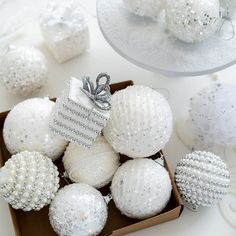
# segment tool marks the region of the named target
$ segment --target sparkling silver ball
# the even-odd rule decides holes
[[[11,205],[14,209],[21,209],[25,211],[29,211],[33,210],[37,211],[49,204],[54,197],[59,187],[59,180],[57,168],[48,157],[44,156],[37,152],[31,152],[25,151],[12,156],[5,164],[0,170],[0,196]]]
[[[143,219],[154,216],[162,211],[165,207],[170,199],[172,187],[170,178],[168,173],[164,167],[154,161],[150,159],[136,159],[125,162],[117,171],[114,176],[112,181],[111,190],[112,196],[116,206],[121,212],[123,214],[131,218]]]
[[[44,55],[40,51],[35,48],[31,47],[18,47],[10,46],[6,53],[2,56],[0,64],[0,79],[11,94],[27,96],[37,92],[47,81],[48,68],[48,64],[46,59]]]
[[[90,149],[84,148],[73,143],[69,144],[64,155],[63,160],[64,167],[70,179],[74,182],[79,182],[86,183],[96,188],[100,188],[108,184],[111,180],[114,174],[119,166],[119,158],[120,160],[119,154],[115,153],[111,146],[108,143],[103,136],[98,136],[94,144]]]
[[[220,5],[219,0],[185,0],[169,1],[166,8],[166,21],[167,27],[174,36],[181,40],[189,43],[202,41],[207,38],[214,34],[218,28],[221,20],[220,13]]]
[[[167,101],[164,96],[149,87],[139,86],[131,86],[119,91],[112,95],[111,103],[112,105],[110,116],[107,125],[103,130],[103,134],[108,141],[117,152],[121,153],[133,158],[152,156],[163,148],[169,140],[172,132],[172,111]]]
[[[50,131],[49,126],[50,119],[51,113],[55,103],[51,101],[47,98],[31,98],[33,99],[28,99],[16,105],[9,113],[6,118],[4,123],[3,134],[4,140],[7,148],[11,154],[14,154],[25,150],[30,151],[36,151],[42,154],[47,156],[53,160],[57,159],[63,152],[65,150],[67,143],[65,140]]]
[[[82,236],[97,235],[101,232],[105,225],[108,215],[107,210],[107,206],[105,202],[103,197],[99,191],[92,187],[86,184],[81,184],[76,183],[74,184],[68,185],[62,189],[60,189],[56,196],[53,200],[50,206],[49,211],[49,216],[50,222],[55,232],[59,235],[73,236],[76,235]]]
[[[230,180],[230,174],[228,169],[225,163],[221,158],[217,156],[212,153],[203,151],[195,151],[195,152],[188,154],[178,162],[175,174],[175,179],[177,186],[184,201],[188,204],[194,209],[196,209],[200,206],[210,206],[216,203],[223,198],[223,197],[227,192],[229,188]]]

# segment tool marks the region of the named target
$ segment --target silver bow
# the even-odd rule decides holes
[[[97,76],[96,81],[96,85],[95,89],[93,83],[90,79],[90,77],[84,77],[82,78],[83,86],[81,89],[92,101],[96,106],[102,110],[110,110],[111,106],[110,102],[111,96],[109,84],[110,82],[110,76],[105,73],[101,73]],[[106,79],[105,83],[100,83],[100,81],[102,78],[106,78]]]

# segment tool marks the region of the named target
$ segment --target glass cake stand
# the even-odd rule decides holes
[[[155,21],[148,18],[137,16],[127,11],[124,6],[122,0],[97,0],[97,17],[100,28],[105,38],[115,51],[128,60],[133,63],[148,70],[170,76],[194,76],[214,73],[235,64],[236,60],[236,35],[234,35],[234,24],[236,27],[236,17],[231,21],[225,21],[221,29],[208,39],[202,42],[193,44],[185,43],[173,37],[168,31],[165,26],[165,18],[164,13]]]

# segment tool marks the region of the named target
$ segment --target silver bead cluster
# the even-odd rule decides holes
[[[227,192],[229,188],[230,180],[230,176],[229,171],[226,165],[222,159],[212,153],[203,151],[195,151],[195,152],[188,154],[178,162],[175,174],[175,179],[177,186],[184,201],[189,204],[191,208],[196,210],[200,206],[210,206],[222,199]]]
[[[6,201],[15,209],[21,209],[25,211],[38,210],[49,204],[54,197],[59,187],[59,180],[57,168],[53,163],[48,157],[44,156],[37,152],[31,152],[25,151],[12,156],[5,164],[1,169],[1,176],[6,175],[4,179],[0,180],[0,194],[3,198]]]

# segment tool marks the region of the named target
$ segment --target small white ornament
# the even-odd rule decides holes
[[[103,197],[99,191],[90,186],[86,184],[72,184],[65,187],[58,192],[56,196],[53,200],[50,206],[49,212],[49,216],[50,222],[55,232],[59,235],[75,236],[76,235],[83,236],[94,235],[98,235],[102,230],[105,225],[107,218],[107,206],[105,202]]]
[[[63,160],[64,167],[70,179],[74,182],[80,182],[88,184],[96,188],[100,188],[108,184],[111,180],[114,174],[119,166],[119,154],[115,153],[111,146],[107,142],[103,136],[98,136],[93,146],[89,150],[72,143],[69,144],[64,155]]]
[[[172,187],[170,178],[168,173],[164,167],[154,161],[150,159],[137,159],[128,161],[121,166],[117,171],[113,178],[111,188],[112,196],[117,208],[125,215],[132,218],[143,219],[154,216],[162,211],[165,207],[170,199]]]
[[[210,206],[220,201],[227,192],[229,188],[230,180],[230,174],[228,169],[226,165],[222,159],[212,153],[203,151],[195,151],[195,152],[188,154],[178,162],[175,174],[175,179],[177,186],[184,201],[189,204],[192,209],[195,210],[200,206]]]
[[[51,101],[47,98],[31,98],[33,99],[28,99],[16,105],[9,113],[6,118],[4,123],[3,134],[4,140],[7,148],[11,154],[14,154],[23,151],[36,151],[41,153],[49,157],[53,160],[57,159],[63,152],[65,150],[67,143],[65,140],[51,132],[49,128],[50,117],[55,103]]]
[[[59,180],[57,168],[48,157],[44,156],[37,152],[31,152],[25,151],[12,156],[5,164],[0,170],[0,196],[11,205],[14,209],[21,209],[25,211],[38,210],[49,204],[54,197],[59,187]]]
[[[46,44],[51,51],[58,62],[62,63],[72,58],[81,54],[88,48],[89,44],[89,33],[88,26],[83,13],[82,14],[81,7],[76,0],[70,1],[63,1],[59,3],[56,1],[50,1],[48,5],[46,10],[41,17],[40,24],[41,28]]]
[[[223,8],[228,12],[229,16],[234,16],[234,15],[236,11],[236,1],[234,0],[220,0],[220,3]]]
[[[166,21],[167,27],[173,35],[179,39],[189,43],[195,42],[199,42],[209,37],[215,33],[219,26],[221,20],[220,13],[220,7],[219,0],[184,0],[172,1],[168,0],[168,3],[166,9]]]
[[[162,149],[166,144],[168,142],[172,132],[172,112],[166,99],[161,94],[150,88],[142,86],[131,86],[127,88],[119,91],[112,96],[111,105],[112,105],[110,118],[107,125],[103,130],[104,136],[116,151],[133,158],[146,157],[153,155]]]
[[[9,46],[6,52],[2,55],[0,65],[0,79],[9,92],[16,95],[20,95],[27,96],[37,92],[47,81],[48,68],[48,64],[46,59],[44,55],[40,51],[35,48],[31,47],[19,47]]]

